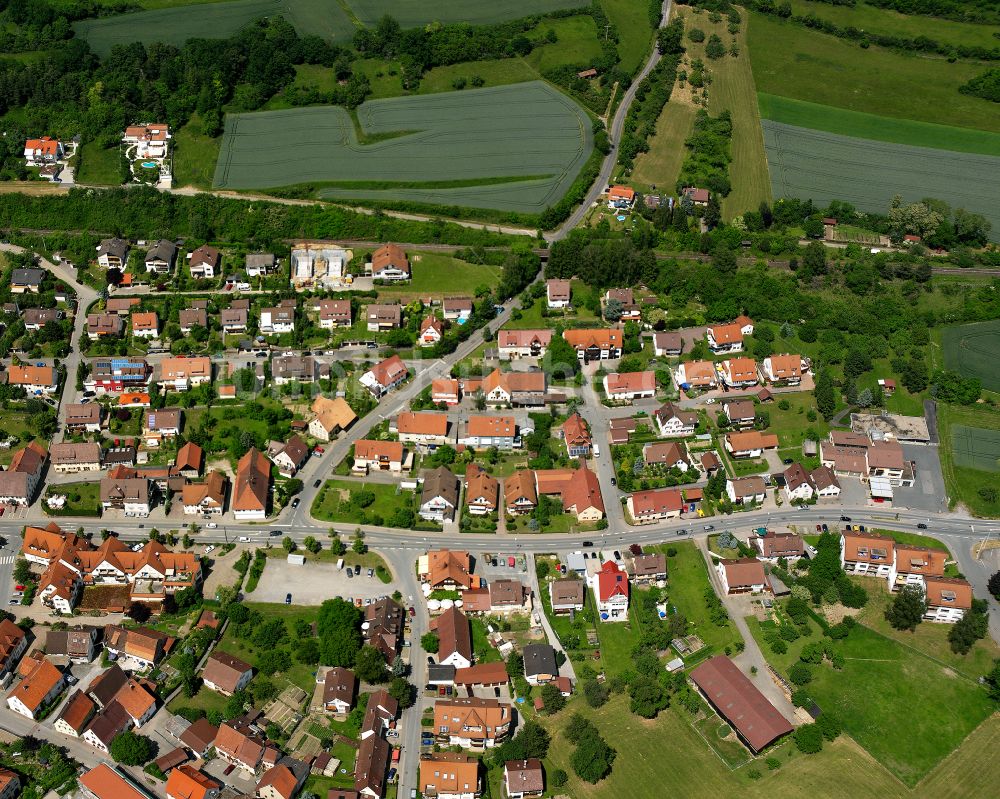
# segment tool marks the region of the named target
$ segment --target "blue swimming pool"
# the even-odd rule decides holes
[[[157,168],[157,162],[153,161],[145,161],[141,162],[141,166],[145,168]]]

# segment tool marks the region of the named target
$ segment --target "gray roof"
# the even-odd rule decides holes
[[[123,260],[127,254],[129,246],[128,242],[120,238],[103,239],[97,249],[100,256],[106,254]]]
[[[548,644],[531,644],[524,647],[523,652],[524,672],[526,676],[543,674],[558,675],[558,670],[554,648]]]
[[[453,683],[456,669],[453,665],[447,664],[438,664],[436,663],[427,665],[428,678],[428,682],[432,684],[443,683]]]
[[[163,261],[171,264],[176,256],[177,248],[172,242],[162,239],[155,242],[151,248],[147,251],[146,257],[146,261]]]
[[[12,274],[12,284],[21,285],[39,285],[44,277],[46,270],[35,268],[22,268],[20,269],[15,269]]]
[[[275,255],[271,253],[251,253],[246,255],[245,263],[247,267],[253,267],[260,268],[273,266],[275,262]]]

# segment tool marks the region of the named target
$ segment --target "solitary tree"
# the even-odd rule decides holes
[[[885,612],[886,619],[895,629],[914,631],[922,619],[927,607],[922,590],[916,585],[907,585],[902,587],[896,595],[891,606]]]
[[[109,752],[115,761],[130,766],[142,765],[147,762],[153,757],[154,747],[149,738],[130,731],[125,731],[116,736],[112,741],[109,748]]]
[[[988,582],[988,590],[993,597],[1000,600],[1000,571],[996,571],[990,578]]]

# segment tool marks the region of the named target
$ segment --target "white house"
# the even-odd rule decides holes
[[[645,372],[611,373],[605,376],[603,382],[604,391],[609,400],[631,402],[638,399],[646,399],[655,397],[656,383],[656,376],[654,372],[644,371]]]
[[[628,575],[612,561],[606,561],[600,570],[589,576],[589,583],[594,594],[599,616],[602,621],[627,621],[630,593]]]
[[[699,419],[697,411],[685,411],[672,403],[668,402],[655,411],[653,416],[659,436],[668,438],[685,437],[694,435]]]
[[[569,306],[571,299],[571,285],[569,280],[550,279],[546,281],[546,288],[547,306],[551,309],[561,309]]]
[[[735,504],[751,504],[763,502],[766,496],[766,486],[762,477],[755,476],[727,479],[726,486],[726,492],[731,502]]]
[[[744,593],[761,593],[770,589],[761,561],[751,557],[736,559],[723,559],[715,567],[724,591],[728,595]]]
[[[295,308],[290,306],[280,306],[262,309],[260,315],[260,332],[267,334],[281,334],[293,332],[295,325]]]

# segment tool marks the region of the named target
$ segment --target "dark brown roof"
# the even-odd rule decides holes
[[[114,664],[93,680],[90,684],[88,692],[101,707],[108,705],[128,681],[128,677],[118,665]]]
[[[235,691],[240,679],[246,672],[251,670],[251,666],[243,661],[225,652],[213,652],[208,661],[203,672],[203,679],[214,684],[223,690],[231,692]]]
[[[180,736],[181,742],[197,754],[201,755],[213,744],[218,733],[218,727],[214,726],[205,718],[201,718],[191,724]]]
[[[717,655],[694,668],[690,674],[691,678],[720,714],[726,718],[753,750],[758,752],[773,741],[792,731],[792,726],[784,717],[734,664],[731,660],[723,655]]]
[[[456,608],[452,607],[445,611],[436,621],[436,630],[440,640],[439,659],[443,660],[454,653],[458,653],[471,662],[473,657],[470,626],[468,620],[464,614]]]

